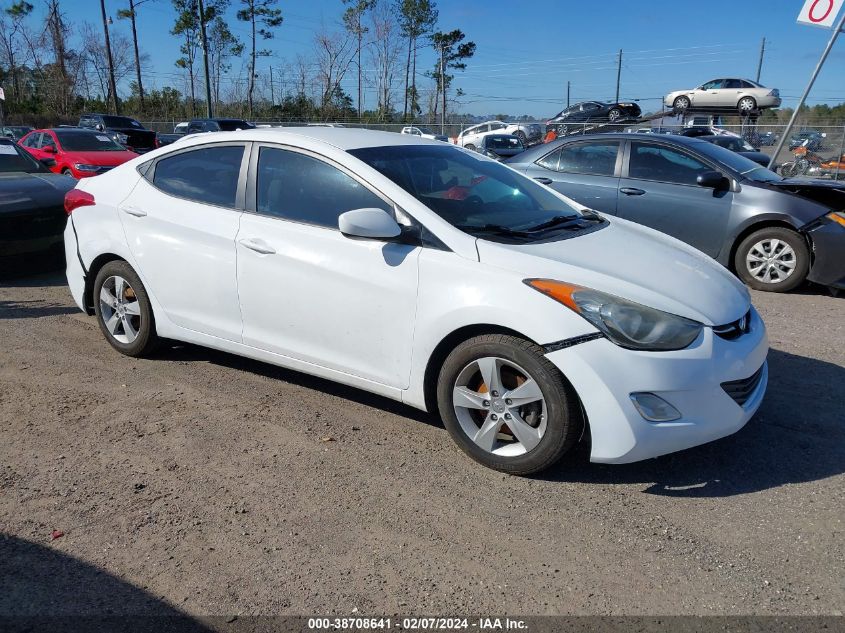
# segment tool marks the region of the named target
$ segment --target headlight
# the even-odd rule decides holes
[[[609,340],[623,348],[654,351],[666,351],[683,349],[696,340],[703,327],[701,323],[645,306],[608,294],[580,286],[544,279],[525,279],[525,283],[576,312],[600,330]]]
[[[78,163],[73,165],[78,171],[94,172],[99,171],[100,167],[96,165],[92,165]]]

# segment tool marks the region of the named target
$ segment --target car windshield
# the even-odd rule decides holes
[[[549,232],[558,229],[582,228],[604,221],[596,215],[580,213],[543,186],[498,163],[471,152],[448,146],[413,145],[360,148],[348,152],[386,176],[452,225],[468,233],[479,236],[526,240],[545,238]]]
[[[125,129],[133,128],[138,129],[144,129],[142,125],[136,120],[129,117],[113,116],[104,116],[102,117],[105,127],[109,128],[118,129],[122,128]]]
[[[55,133],[62,148],[66,151],[126,151],[124,147],[118,144],[105,134],[85,131],[68,131],[62,130]]]
[[[0,173],[15,172],[20,172],[35,173],[48,171],[40,162],[35,159],[27,152],[23,150],[13,143],[0,143]]]
[[[252,129],[254,126],[242,120],[237,120],[233,119],[231,120],[218,120],[217,122],[219,126],[221,131],[235,131],[239,130]]]
[[[696,148],[703,154],[724,165],[743,177],[756,182],[769,182],[782,180],[782,178],[772,171],[737,153],[714,144],[702,142],[700,146],[696,144]]]

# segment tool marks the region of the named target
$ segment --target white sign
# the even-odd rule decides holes
[[[827,28],[831,28],[845,0],[805,0],[804,5],[798,17],[797,21],[800,23]]]

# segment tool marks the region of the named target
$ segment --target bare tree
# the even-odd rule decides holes
[[[128,0],[129,9],[119,9],[116,16],[120,19],[129,19],[131,23],[131,27],[135,62],[136,78],[138,87],[140,108],[144,110],[144,92],[142,80],[141,65],[141,58],[139,52],[138,40],[136,22],[137,8],[141,5],[151,0]]]
[[[8,63],[13,85],[13,95],[16,101],[20,99],[21,92],[18,71],[18,63],[22,61],[19,46],[19,37],[24,27],[24,20],[33,12],[33,5],[27,1],[21,0],[12,4],[3,10],[2,22],[0,20],[0,30],[2,34],[2,52]]]
[[[324,30],[315,35],[315,61],[317,68],[317,82],[320,88],[320,100],[321,108],[326,109],[330,107],[335,94],[340,88],[340,84],[347,72],[353,60],[355,49],[353,40],[345,33],[329,33]]]
[[[220,105],[220,88],[222,75],[231,69],[230,58],[240,56],[243,52],[244,46],[241,42],[230,30],[225,20],[219,15],[211,21],[208,40],[209,54],[209,61],[211,69],[211,78],[213,98],[216,104]]]
[[[400,31],[395,14],[389,0],[376,0],[371,10],[371,16],[373,40],[370,50],[370,58],[375,70],[374,84],[378,97],[378,110],[381,118],[389,117],[393,110],[392,93],[399,67],[399,59],[401,52]]]
[[[194,66],[200,44],[199,25],[196,0],[172,0],[173,6],[176,12],[176,20],[170,34],[181,36],[183,40],[180,46],[181,57],[174,62],[177,67],[187,70],[188,74],[188,85],[190,96],[190,114],[193,118],[195,113],[196,101],[195,70]]]
[[[361,58],[363,43],[363,36],[369,30],[363,23],[363,18],[367,11],[371,10],[375,3],[375,0],[343,0],[344,4],[350,5],[344,13],[343,18],[344,24],[348,32],[354,36],[357,44],[356,48],[357,70],[357,84],[358,92],[357,105],[358,117],[361,118],[363,109],[362,74]]]
[[[103,99],[107,100],[110,94],[109,79],[109,72],[104,37],[101,29],[89,23],[83,23],[81,33],[82,39],[85,43],[81,52],[88,67],[92,69]],[[115,83],[118,84],[132,74],[135,68],[135,64],[131,40],[121,33],[113,33],[111,37]],[[143,63],[149,62],[149,56],[142,53],[139,60]]]
[[[397,0],[400,24],[403,34],[408,39],[408,51],[405,74],[405,104],[403,112],[403,118],[408,118],[409,110],[412,117],[419,113],[419,97],[416,84],[416,67],[417,53],[420,47],[419,41],[434,30],[438,19],[438,13],[434,0]]]

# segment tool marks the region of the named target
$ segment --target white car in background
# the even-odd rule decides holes
[[[760,109],[778,107],[782,104],[778,89],[769,89],[749,79],[723,78],[709,81],[694,89],[682,90],[670,92],[664,99],[664,105],[679,113],[689,110],[728,109],[738,110],[742,114],[752,113]]]
[[[271,363],[367,390],[440,415],[450,435],[468,455],[487,466],[514,474],[532,473],[553,465],[582,437],[589,437],[592,461],[626,463],[688,448],[735,433],[755,414],[767,387],[766,328],[751,303],[747,289],[727,269],[692,247],[656,231],[613,216],[605,218],[500,163],[444,143],[393,133],[354,129],[303,127],[247,130],[200,135],[138,157],[98,177],[82,180],[65,196],[67,277],[75,303],[95,318],[108,344],[126,356],[148,355],[161,339],[184,341]],[[295,412],[296,404],[281,398],[276,405]]]
[[[402,128],[401,134],[410,135],[428,139],[437,140],[443,142],[449,142],[448,136],[441,134],[437,134],[428,128],[419,126],[407,126]]]
[[[517,137],[526,148],[542,141],[543,133],[543,127],[536,123],[507,123],[500,121],[490,121],[472,126],[462,131],[457,138],[457,145],[473,150],[479,146],[482,138],[491,133],[512,135]]]

